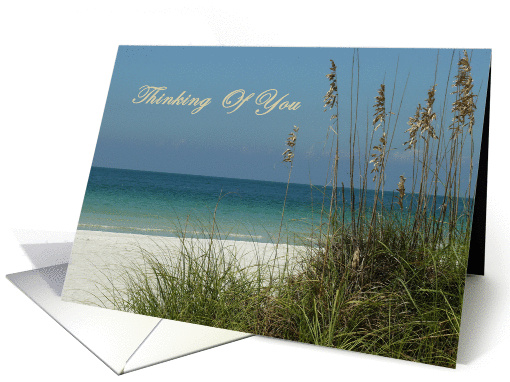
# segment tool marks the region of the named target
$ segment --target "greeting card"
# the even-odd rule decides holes
[[[455,368],[464,286],[468,264],[472,273],[483,273],[484,202],[488,121],[484,124],[489,84],[490,49],[382,49],[123,46],[119,48],[63,291],[63,300],[183,322]]]

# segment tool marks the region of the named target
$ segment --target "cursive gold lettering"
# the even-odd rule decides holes
[[[147,85],[143,85],[139,90],[138,97],[141,100],[137,101],[135,97],[132,101],[132,102],[136,104],[144,102],[153,104],[154,103],[156,99],[156,95],[159,91],[168,89],[165,87],[156,87]]]
[[[252,93],[245,98],[245,93],[244,89],[239,89],[234,91],[233,91],[226,96],[223,100],[222,103],[223,107],[229,109],[233,107],[235,107],[236,108],[231,111],[226,113],[230,114],[236,111],[247,101],[252,98],[255,94],[256,93]],[[231,97],[238,95],[237,101],[234,103],[232,103]]]
[[[262,105],[266,111],[261,114],[260,109],[255,110],[255,114],[260,115],[264,115],[272,111],[283,99],[289,95],[288,93],[282,97],[272,104],[271,103],[276,97],[279,92],[275,89],[268,89],[257,96],[255,103],[258,105]],[[284,108],[280,108],[281,110]]]
[[[181,105],[196,106],[191,112],[191,114],[195,114],[202,110],[203,108],[211,103],[211,98],[206,98],[201,100],[197,97],[192,97],[191,94],[185,95],[187,91],[182,91],[176,98],[168,96],[164,93],[159,95],[159,92],[167,89],[167,87],[160,87],[145,85],[140,87],[136,98],[133,98],[132,103],[139,104],[143,103],[147,104],[168,105]],[[160,98],[157,98],[158,94]]]

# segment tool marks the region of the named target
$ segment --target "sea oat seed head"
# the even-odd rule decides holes
[[[333,60],[330,60],[332,64],[330,69],[331,73],[327,74],[326,76],[330,82],[330,88],[324,97],[324,103],[325,111],[332,108],[336,105],[338,93],[337,84],[336,70],[336,66]]]
[[[452,123],[450,127],[453,131],[453,137],[456,138],[461,133],[462,129],[466,124],[465,120],[468,116],[468,133],[472,134],[473,125],[475,121],[474,114],[476,107],[474,100],[477,95],[473,94],[472,90],[473,86],[473,80],[471,74],[471,67],[469,61],[469,57],[466,50],[464,50],[464,56],[459,59],[458,66],[458,73],[452,86],[457,89],[451,94],[457,94],[457,99],[453,103],[452,111],[454,115]]]
[[[401,209],[403,209],[403,199],[405,195],[405,182],[406,178],[402,175],[400,175],[400,180],[397,187],[397,191],[399,192],[398,199],[398,203]]]
[[[297,137],[296,133],[299,131],[299,127],[298,127],[294,125],[293,131],[289,134],[289,136],[286,141],[286,145],[290,148],[287,148],[282,154],[283,158],[284,156],[283,162],[287,162],[292,163],[294,155],[293,149],[294,149],[296,143]]]
[[[419,104],[413,117],[409,117],[409,121],[406,123],[411,127],[405,131],[409,133],[410,137],[409,141],[408,141],[403,144],[408,146],[404,149],[407,150],[413,148],[415,148],[417,141],[416,136],[418,131],[419,131],[421,123],[420,116],[421,105]]]
[[[376,101],[374,105],[375,111],[373,115],[374,117],[373,121],[374,131],[377,131],[380,126],[384,123],[386,117],[385,104],[385,85],[381,84],[379,89],[378,94],[375,98]]]
[[[421,137],[426,132],[430,138],[431,137],[434,139],[438,139],[433,128],[432,123],[436,118],[436,113],[432,111],[435,98],[436,84],[428,92],[428,97],[426,101],[426,106],[422,110],[420,122],[421,132]]]
[[[352,261],[351,263],[351,267],[356,270],[358,269],[360,262],[360,252],[359,248],[356,248],[354,252]]]

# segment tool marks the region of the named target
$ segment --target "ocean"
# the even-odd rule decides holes
[[[265,242],[276,242],[279,234],[287,183],[276,182],[143,171],[96,167],[92,166],[81,213],[77,229],[179,237],[185,232],[186,236],[205,237],[213,230],[213,216],[215,216],[214,234],[223,239]],[[311,227],[319,224],[324,191],[324,186],[312,187],[310,185],[290,183],[285,206],[285,211],[279,243],[299,244],[310,241]],[[329,212],[329,198],[332,188],[327,188],[325,203]],[[374,198],[374,191],[368,191],[367,200],[369,207]],[[391,202],[391,192],[385,199],[385,203]],[[345,189],[345,194],[348,199],[349,190]],[[351,218],[346,210],[346,219]]]

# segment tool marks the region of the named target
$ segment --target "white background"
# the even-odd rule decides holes
[[[492,48],[493,56],[488,202],[486,274],[474,314],[464,317],[461,350],[466,361],[453,370],[343,351],[256,337],[202,352],[122,376],[123,380],[171,379],[175,381],[258,380],[398,380],[410,378],[414,381],[447,380],[471,381],[508,375],[507,365],[510,348],[508,254],[510,238],[508,184],[509,147],[510,137],[508,125],[509,49],[503,36],[508,34],[507,12],[496,1],[428,2],[394,1],[363,2],[357,1],[332,6],[325,2],[227,1],[178,1],[179,5],[152,1],[89,1],[81,3],[66,1],[18,1],[2,6],[0,14],[1,57],[0,62],[0,129],[1,275],[30,269],[31,265],[20,249],[14,234],[15,228],[72,233],[76,228],[118,46],[122,44],[171,45],[207,45]],[[11,379],[76,380],[113,380],[116,375],[3,277],[0,281],[1,295],[1,374]]]

